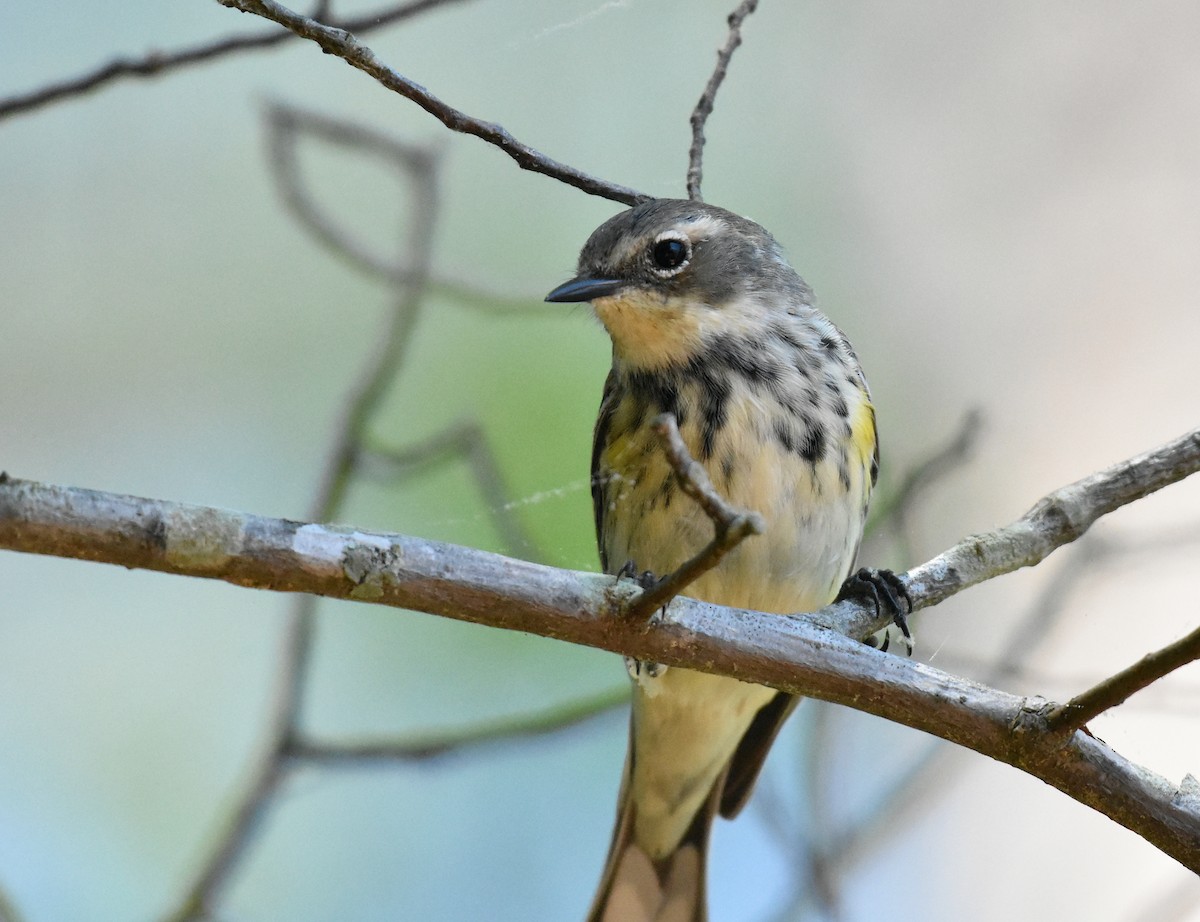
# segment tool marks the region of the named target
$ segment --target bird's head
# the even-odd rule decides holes
[[[788,265],[776,241],[759,225],[724,209],[694,201],[659,199],[642,203],[609,219],[592,234],[580,253],[576,277],[549,292],[547,302],[589,302],[611,336],[616,357],[630,367],[650,370],[689,361],[715,337],[759,329],[779,310],[806,308],[811,302],[811,291]]]

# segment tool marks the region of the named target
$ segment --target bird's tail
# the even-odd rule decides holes
[[[660,860],[654,860],[637,844],[634,835],[636,805],[633,801],[628,783],[623,785],[615,830],[605,867],[587,922],[707,922],[706,869],[709,833],[720,802],[724,779],[722,775],[674,851]]]

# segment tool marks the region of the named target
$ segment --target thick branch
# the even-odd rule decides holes
[[[645,660],[717,673],[839,703],[931,733],[1027,771],[1136,832],[1192,870],[1200,872],[1200,785],[1190,775],[1178,786],[1131,763],[1082,731],[1065,739],[1046,725],[1051,702],[1022,699],[871,648],[825,626],[840,619],[858,637],[872,628],[872,616],[848,601],[806,618],[727,609],[680,597],[665,616],[648,626],[619,617],[638,589],[605,576],[565,571],[461,547],[397,535],[384,535],[3,478],[0,482],[0,547],[225,580],[239,585],[375,602],[594,646]],[[1100,515],[1179,479],[1200,467],[1200,432],[1051,494],[1022,519],[988,539],[973,539],[905,575],[916,605],[923,607],[977,581],[1034,562],[1081,533]],[[965,548],[980,551],[964,561]]]
[[[371,49],[357,40],[349,31],[326,25],[296,12],[272,0],[218,0],[222,5],[271,20],[283,26],[296,35],[313,41],[325,51],[371,76],[382,85],[415,103],[435,117],[452,131],[475,136],[501,149],[523,169],[546,175],[591,194],[630,205],[646,200],[649,196],[632,189],[603,181],[566,164],[554,160],[516,139],[501,125],[474,118],[448,105],[422,86],[402,75],[379,60]]]

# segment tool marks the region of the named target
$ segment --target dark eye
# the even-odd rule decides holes
[[[656,268],[666,271],[677,270],[686,264],[690,258],[691,253],[689,243],[684,239],[669,237],[657,241],[652,245],[651,256]]]

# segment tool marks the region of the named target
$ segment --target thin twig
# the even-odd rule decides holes
[[[230,37],[191,47],[168,52],[152,51],[139,58],[120,58],[79,76],[50,84],[30,92],[16,95],[0,100],[0,119],[42,108],[60,100],[92,92],[122,78],[141,78],[156,77],[171,71],[240,52],[266,48],[281,44],[296,37],[293,33],[272,31],[262,33]],[[412,0],[404,3],[388,5],[375,11],[331,22],[330,25],[350,32],[365,33],[400,22],[425,11],[463,0]],[[313,18],[324,20],[318,9]]]
[[[707,121],[713,110],[716,95],[726,76],[729,64],[734,53],[742,42],[741,29],[742,21],[757,9],[758,0],[744,0],[727,18],[729,33],[725,44],[718,52],[716,65],[705,88],[690,117],[692,135],[686,181],[688,199],[701,201],[702,166],[703,150],[706,140],[704,131]]]
[[[649,196],[632,189],[603,181],[566,164],[554,160],[518,140],[500,125],[472,117],[448,105],[423,87],[381,62],[370,48],[358,41],[349,31],[320,23],[294,11],[273,0],[217,0],[224,6],[275,21],[300,37],[312,40],[328,53],[371,76],[382,85],[416,104],[439,120],[451,131],[471,135],[497,147],[514,160],[520,168],[551,177],[587,193],[630,205],[646,200]]]
[[[1184,637],[1144,657],[1136,663],[1099,683],[1047,714],[1047,724],[1051,730],[1066,733],[1082,728],[1098,715],[1121,704],[1132,695],[1172,672],[1200,658],[1200,627]]]
[[[394,248],[399,256],[392,258],[374,255],[365,240],[358,239],[336,225],[333,219],[320,207],[301,176],[297,143],[302,136],[317,138],[328,144],[349,149],[358,154],[370,154],[396,169],[401,177],[426,174],[442,151],[429,145],[418,146],[400,141],[360,123],[333,117],[279,103],[270,103],[265,107],[268,159],[282,201],[293,217],[313,234],[318,243],[356,268],[395,286],[424,284],[426,273],[412,263],[412,255],[402,248]]]
[[[533,714],[501,719],[455,730],[439,730],[425,736],[406,739],[358,742],[330,742],[300,737],[292,741],[288,754],[291,758],[308,763],[355,767],[383,762],[413,762],[460,754],[466,750],[500,742],[522,741],[559,733],[608,713],[628,703],[629,689],[625,685]]]
[[[749,536],[762,534],[765,525],[757,512],[740,510],[728,504],[713,486],[703,466],[692,458],[682,438],[674,414],[666,413],[657,417],[651,425],[662,441],[669,462],[683,491],[697,503],[713,523],[714,537],[705,548],[642,593],[627,609],[626,616],[636,621],[648,618],[702,575],[715,567],[723,557]]]

